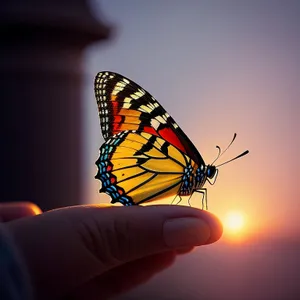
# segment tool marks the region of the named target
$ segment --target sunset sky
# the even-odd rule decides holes
[[[206,163],[211,163],[217,155],[216,144],[225,149],[236,131],[237,139],[218,163],[227,160],[249,148],[250,154],[240,159],[221,167],[215,186],[207,185],[209,210],[224,221],[225,231],[222,243],[227,242],[273,237],[294,238],[300,236],[299,140],[300,84],[300,6],[299,1],[122,1],[102,0],[93,2],[96,15],[102,15],[105,21],[114,28],[111,40],[93,46],[86,52],[84,101],[86,154],[84,162],[85,172],[84,176],[86,191],[84,197],[87,203],[109,202],[108,197],[98,193],[101,183],[93,178],[96,173],[95,161],[98,157],[98,150],[103,141],[99,124],[97,108],[93,93],[93,81],[96,73],[103,70],[115,71],[135,81],[152,94],[173,117],[197,147]],[[239,230],[233,230],[227,216],[235,212],[243,220]],[[197,207],[201,200],[198,195],[194,195],[192,202]]]

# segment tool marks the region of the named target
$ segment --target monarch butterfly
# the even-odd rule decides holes
[[[105,142],[100,149],[100,156],[96,162],[99,171],[95,177],[101,181],[102,185],[100,192],[106,192],[111,198],[111,203],[119,202],[126,206],[137,205],[147,201],[151,201],[170,196],[178,197],[181,201],[181,196],[190,196],[195,192],[202,192],[202,208],[207,207],[206,191],[203,187],[207,179],[213,185],[218,173],[217,167],[212,164],[206,165],[202,157],[193,144],[173,119],[157,101],[157,100],[141,87],[127,78],[119,74],[105,71],[97,74],[95,78],[95,95],[99,112],[101,129]],[[235,139],[236,133],[229,145],[221,154],[221,149],[217,146],[219,153],[214,162],[226,151]],[[231,161],[248,153],[249,150],[230,160]]]

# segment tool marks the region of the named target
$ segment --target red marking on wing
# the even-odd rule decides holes
[[[113,123],[112,128],[113,126],[112,130],[113,134],[117,133],[117,131],[118,133],[121,126],[121,124],[119,123]]]
[[[122,123],[122,117],[119,115],[118,115],[120,108],[119,103],[115,101],[110,103],[112,104],[112,107],[113,115],[112,132],[113,134],[118,133]]]
[[[122,124],[122,117],[118,115],[116,115],[113,117],[112,130],[113,134],[117,133],[118,131],[119,133],[119,130]]]
[[[143,131],[151,134],[154,135],[158,136],[158,133],[157,132],[153,127],[145,126],[143,130]]]
[[[170,128],[169,127],[159,130],[159,132],[160,136],[173,145],[185,153],[186,153],[186,149],[185,148],[174,131]]]
[[[121,123],[122,121],[122,117],[118,115],[114,116],[113,117],[113,121],[116,123]]]
[[[119,103],[116,101],[112,101],[111,103],[112,105],[113,115],[116,116],[118,114],[119,110]]]

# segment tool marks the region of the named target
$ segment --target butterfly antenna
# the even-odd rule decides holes
[[[221,154],[221,148],[217,145],[216,147],[218,150],[219,151],[217,156],[216,159],[210,164],[212,165],[217,161]]]
[[[249,150],[244,151],[242,154],[241,154],[232,159],[230,159],[230,160],[223,163],[215,167],[219,167],[230,162],[239,158],[243,156],[244,156],[249,153]]]
[[[211,165],[212,165],[225,153],[232,144],[236,138],[237,134],[235,132],[232,140],[224,151],[221,153],[221,150],[219,146],[216,146],[217,149],[218,147],[219,152],[217,158],[213,161]]]
[[[232,144],[236,138],[237,134],[235,132],[232,140],[225,150],[223,151],[221,155],[223,155],[228,149]]]

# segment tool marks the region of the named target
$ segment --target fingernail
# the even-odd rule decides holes
[[[210,236],[210,228],[207,223],[203,220],[198,218],[186,217],[188,218],[176,218],[168,220],[164,223],[164,227],[163,230],[164,234],[164,238],[166,245],[172,248],[188,246],[197,246],[205,244],[209,240]]]

